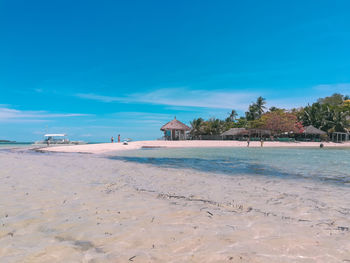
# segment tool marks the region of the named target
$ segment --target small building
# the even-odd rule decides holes
[[[191,128],[176,119],[176,117],[171,121],[162,126],[160,130],[164,132],[164,136],[165,140],[185,140],[187,136],[187,132],[191,130]]]
[[[249,135],[249,131],[247,129],[243,128],[232,128],[222,133],[223,139],[228,140],[233,140],[241,138]]]
[[[331,136],[331,140],[334,142],[338,143],[345,142],[350,140],[350,135],[349,133],[339,132],[333,132]]]
[[[318,129],[311,125],[310,125],[306,127],[305,126],[303,133],[305,136],[305,138],[309,137],[309,139],[316,140],[316,139],[320,140],[322,135],[324,136],[328,134],[327,133],[319,129]]]

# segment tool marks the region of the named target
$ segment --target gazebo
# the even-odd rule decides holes
[[[191,130],[191,128],[176,119],[176,117],[171,121],[162,126],[160,130],[164,132],[164,138],[167,140],[185,140],[186,138],[186,132]]]
[[[222,134],[223,138],[227,140],[231,140],[239,138],[244,136],[245,135],[249,135],[249,131],[244,128],[232,128],[228,130],[223,133]]]
[[[315,137],[317,134],[320,138],[321,135],[326,135],[327,133],[319,129],[318,129],[311,125],[310,125],[306,127],[305,127],[303,132],[306,138],[307,135],[313,135]]]

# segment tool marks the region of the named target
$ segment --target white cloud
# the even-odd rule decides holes
[[[94,94],[77,94],[76,97],[108,103],[116,102],[125,103],[143,103],[161,105],[166,105],[168,109],[193,112],[198,111],[202,112],[205,108],[206,111],[234,109],[240,112],[245,112],[250,104],[260,95],[267,98],[268,107],[274,106],[288,109],[305,106],[309,103],[312,103],[320,97],[328,96],[336,92],[346,95],[350,94],[350,83],[342,83],[338,84],[325,84],[312,87],[312,90],[317,91],[317,94],[308,94],[287,96],[283,93],[280,93],[280,98],[276,98],[276,93],[271,94],[267,89],[265,92],[242,92],[222,90],[210,90],[190,89],[187,87],[167,88],[163,88],[147,92],[134,93],[117,97]],[[172,116],[164,116],[167,118]]]
[[[93,100],[110,103],[111,102],[126,102],[126,98],[116,97],[110,96],[106,96],[89,93],[88,94],[78,93],[80,94],[76,94],[75,96],[80,98]]]
[[[174,117],[173,115],[164,113],[144,112],[115,112],[117,113],[113,113],[106,116],[109,117],[114,117],[132,120],[138,119],[139,120],[146,120],[153,119],[162,120],[166,120],[172,117]]]
[[[38,122],[49,121],[52,119],[57,118],[74,117],[89,116],[88,114],[66,113],[58,113],[60,114],[55,113],[51,113],[44,111],[25,111],[8,108],[2,107],[0,109],[0,122]]]
[[[177,88],[169,88],[159,89],[154,91],[141,93],[135,93],[121,97],[117,97],[94,94],[76,94],[77,97],[87,99],[110,103],[111,102],[136,103],[145,103],[162,105],[186,107],[214,108],[221,109],[230,109],[234,108],[238,110],[246,110],[248,104],[250,104],[252,99],[259,95],[255,93],[243,92],[236,92],[220,90],[192,90],[185,87],[181,87]]]

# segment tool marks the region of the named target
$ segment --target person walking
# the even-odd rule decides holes
[[[120,139],[120,134],[118,134],[118,143],[120,143],[121,137]]]
[[[250,145],[250,137],[248,137],[247,142],[247,147],[251,146]]]
[[[115,142],[114,141],[114,137],[112,135],[111,139],[111,143]]]
[[[263,147],[264,141],[262,137],[260,143],[261,141],[261,147]]]

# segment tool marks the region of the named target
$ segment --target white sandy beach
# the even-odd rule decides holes
[[[22,150],[0,151],[0,254],[1,262],[216,262],[350,262],[350,218],[350,193],[347,187],[339,187],[308,181],[299,184],[294,181],[275,178],[240,176],[231,177],[220,174],[202,172],[189,169],[164,168],[110,159],[100,155],[61,153],[38,153]],[[101,152],[122,147],[118,143],[67,147],[53,147],[49,149],[83,150],[88,152],[99,147]],[[145,143],[135,143],[128,145],[136,148]]]
[[[80,145],[58,146],[53,146],[41,149],[44,151],[61,152],[69,152],[92,153],[103,153],[122,150],[132,150],[139,149],[144,147],[155,148],[159,147],[172,148],[196,148],[203,147],[201,148],[218,147],[247,147],[247,142],[241,141],[222,141],[198,140],[176,141],[153,141],[141,141],[129,142],[127,146],[122,143],[110,143],[94,144]],[[302,148],[309,147],[319,147],[321,143],[319,142],[264,142],[263,147],[298,147]],[[344,143],[322,142],[325,148],[330,147],[350,147],[350,142]],[[261,142],[250,142],[250,147],[261,147]]]

